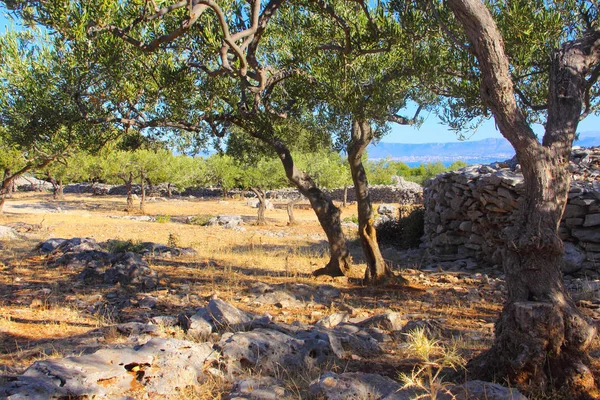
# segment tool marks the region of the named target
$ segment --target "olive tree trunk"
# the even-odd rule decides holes
[[[63,180],[61,179],[59,179],[57,183],[58,199],[60,200],[64,200],[64,193],[63,188],[64,190]]]
[[[140,211],[145,214],[145,196],[146,198],[145,191],[146,171],[142,170],[141,169],[140,173],[141,196],[140,197]]]
[[[361,244],[367,265],[365,273],[365,281],[370,284],[384,284],[394,278],[394,275],[389,267],[385,262],[381,254],[377,240],[376,230],[374,224],[374,214],[371,199],[369,193],[368,181],[364,167],[362,163],[362,156],[366,148],[373,138],[373,132],[369,123],[365,121],[353,121],[352,125],[351,140],[347,147],[348,159],[352,176],[357,201],[359,233]]]
[[[133,172],[129,172],[128,174],[123,173],[118,176],[123,180],[126,187],[127,193],[127,205],[125,211],[129,212],[133,211],[134,207],[133,196],[132,197],[133,176]]]
[[[2,214],[4,205],[10,189],[13,184],[14,178],[11,174],[11,170],[5,168],[3,178],[2,185],[0,188],[0,214]]]
[[[259,202],[258,206],[257,225],[266,225],[265,214],[266,207],[266,203],[265,192],[260,188],[251,187],[250,189],[257,197]]]
[[[517,102],[502,37],[490,13],[480,0],[448,0],[448,4],[464,28],[480,67],[482,77],[481,98],[490,106],[500,131],[514,147],[524,175],[524,202],[520,205],[515,225],[504,230],[506,245],[503,263],[508,291],[508,296],[495,330],[495,342],[491,348],[470,362],[469,368],[474,376],[486,379],[505,378],[521,386],[532,386],[544,389],[553,386],[569,390],[572,398],[591,398],[595,385],[589,366],[588,350],[597,330],[586,321],[567,293],[563,284],[561,270],[564,246],[558,235],[558,227],[566,203],[570,180],[567,168],[573,142],[587,91],[591,86],[586,79],[600,64],[600,31],[590,32],[580,39],[569,41],[553,52],[551,59],[548,94],[548,114],[544,138],[541,144],[528,124]]]
[[[350,255],[347,246],[346,239],[341,226],[341,213],[339,208],[335,206],[330,196],[319,188],[307,173],[298,169],[287,146],[280,140],[262,134],[256,131],[249,131],[250,135],[260,140],[271,147],[277,154],[283,165],[288,180],[295,185],[299,192],[308,199],[328,240],[330,252],[330,259],[327,265],[313,272],[313,275],[343,276],[350,269]]]
[[[297,224],[297,222],[295,218],[293,210],[295,205],[295,204],[301,199],[297,198],[291,200],[287,203],[286,208],[288,216],[288,225],[292,226]]]

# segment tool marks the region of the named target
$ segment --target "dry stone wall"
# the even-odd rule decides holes
[[[523,198],[523,179],[519,164],[508,162],[470,166],[459,170],[441,174],[426,183],[424,191],[425,215],[425,233],[423,237],[423,245],[432,259],[440,261],[451,261],[470,258],[492,265],[501,265],[503,242],[502,233],[504,228],[513,222],[515,212]],[[567,204],[560,227],[560,234],[565,244],[565,273],[595,277],[600,277],[600,148],[573,150],[569,169],[573,178]]]

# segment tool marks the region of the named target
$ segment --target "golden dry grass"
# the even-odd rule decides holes
[[[257,211],[240,200],[174,200],[146,203],[146,215],[171,217],[169,222],[141,222],[112,217],[126,217],[124,197],[67,196],[65,201],[53,202],[47,194],[20,194],[8,202],[5,214],[0,217],[0,224],[23,222],[43,225],[40,231],[28,234],[28,239],[4,242],[0,256],[0,371],[20,372],[37,359],[71,354],[129,340],[112,327],[116,322],[145,321],[156,315],[177,315],[203,306],[215,295],[247,311],[271,314],[275,321],[290,322],[295,320],[311,323],[336,311],[348,311],[355,317],[369,316],[389,310],[405,314],[409,319],[432,318],[440,320],[446,333],[459,339],[461,355],[467,358],[489,346],[493,337],[493,323],[502,307],[503,295],[484,280],[465,278],[448,281],[446,275],[426,273],[418,270],[419,265],[408,264],[401,257],[391,260],[402,268],[402,274],[410,283],[402,287],[369,288],[361,286],[358,279],[315,280],[309,273],[327,263],[327,244],[312,210],[298,209],[294,212],[299,225],[288,226],[285,209],[266,210],[268,226],[253,226]],[[199,253],[191,258],[149,258],[149,263],[159,276],[159,288],[143,293],[127,288],[105,285],[84,285],[77,277],[78,272],[59,267],[48,268],[51,259],[33,251],[36,244],[51,237],[93,237],[100,242],[112,239],[166,243],[170,234],[177,234],[181,246],[192,247]],[[314,303],[299,310],[288,310],[274,306],[251,304],[246,289],[255,281],[271,284],[303,283],[311,286],[327,283],[340,288],[342,296],[329,304]],[[395,341],[385,344],[386,354],[369,359],[349,359],[342,370],[379,373],[396,378],[400,372],[410,373],[415,362],[401,345]],[[182,223],[188,215],[240,214],[245,220],[244,232]],[[182,398],[217,398],[228,389],[222,382],[205,382],[201,392],[178,394]],[[300,395],[308,380],[314,376],[310,374],[287,379],[291,389]],[[360,249],[355,243],[352,249],[356,264],[350,276],[362,277],[365,265],[360,263]],[[151,310],[139,309],[138,300],[148,295],[157,296],[158,304]],[[189,339],[179,328],[161,327],[159,335]],[[467,296],[470,290],[477,290],[483,297],[475,302]],[[342,210],[344,218],[357,213],[352,205]],[[59,206],[62,212],[47,212]]]

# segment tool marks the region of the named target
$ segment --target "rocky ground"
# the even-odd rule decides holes
[[[309,274],[314,263],[323,261],[315,255],[305,256],[293,242],[319,233],[302,226],[296,231],[273,223],[267,227],[254,227],[247,222],[252,210],[240,218],[247,232],[222,227],[194,227],[203,237],[201,244],[183,247],[141,240],[101,240],[94,220],[87,221],[92,238],[46,239],[54,233],[64,237],[70,227],[16,221],[26,219],[20,213],[7,217],[0,266],[0,398],[111,398],[372,399],[411,399],[437,388],[425,379],[422,387],[405,385],[424,365],[443,370],[448,382],[438,398],[479,399],[522,399],[519,393],[494,384],[472,381],[465,383],[461,362],[489,346],[493,337],[493,322],[497,318],[506,290],[501,271],[481,268],[471,260],[429,264],[423,261],[421,251],[401,252],[388,247],[383,253],[409,282],[405,287],[364,288],[358,278],[312,279]],[[589,279],[574,279],[567,283],[588,318],[599,320],[600,283]],[[139,229],[143,225],[149,239],[157,226],[171,231],[174,226],[116,218]],[[211,234],[221,241],[231,240],[231,251],[210,243]],[[423,356],[423,346],[413,332],[423,332],[430,348]],[[446,367],[448,359],[454,359],[458,374]],[[359,277],[362,272],[360,264],[352,276]],[[592,356],[600,355],[596,343]],[[271,219],[285,218],[272,212]],[[76,233],[84,228],[71,227]]]

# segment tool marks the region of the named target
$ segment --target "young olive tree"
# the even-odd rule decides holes
[[[35,31],[23,31],[21,32],[8,32],[0,37],[0,146],[3,157],[2,184],[0,188],[0,211],[8,193],[11,189],[16,178],[29,171],[44,169],[56,159],[63,158],[79,148],[92,147],[107,140],[112,132],[85,126],[82,122],[76,105],[71,96],[71,91],[78,83],[70,68],[69,63],[64,62],[65,48],[61,41]]]
[[[269,159],[264,157],[250,162],[239,162],[240,179],[239,183],[241,187],[250,189],[256,196],[259,202],[258,208],[257,225],[266,225],[265,212],[267,207],[266,196],[266,190],[277,189],[288,185],[288,181],[284,175],[277,160],[273,158]]]
[[[167,131],[178,135],[182,131],[191,132],[203,141],[209,136],[224,137],[230,126],[235,125],[248,135],[270,147],[281,161],[287,177],[310,202],[330,243],[330,262],[315,274],[343,275],[349,264],[349,255],[341,226],[339,210],[328,195],[319,189],[309,175],[297,168],[286,140],[297,133],[296,126],[288,121],[299,121],[301,115],[312,115],[307,89],[303,98],[291,97],[287,88],[292,86],[305,87],[312,82],[295,65],[282,63],[271,55],[278,49],[287,49],[295,42],[286,31],[268,30],[272,18],[284,4],[283,0],[235,2],[191,1],[168,1],[164,2],[95,0],[84,2],[53,0],[38,2],[13,0],[4,2],[22,17],[44,24],[69,44],[80,64],[95,72],[96,82],[87,86],[76,94],[81,113],[89,123],[111,123],[126,129],[130,127],[162,133]]]

